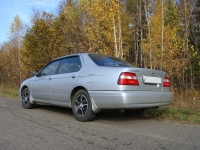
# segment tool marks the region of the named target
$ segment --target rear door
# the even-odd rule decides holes
[[[81,70],[82,64],[81,66],[81,61],[78,55],[76,56],[66,57],[62,62],[56,74],[57,75],[52,76],[51,79],[51,87],[52,101],[55,103],[70,103],[69,96],[69,94],[72,88],[76,82],[79,76]]]

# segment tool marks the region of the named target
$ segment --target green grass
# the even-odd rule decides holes
[[[147,109],[144,114],[143,116],[146,118],[154,118],[162,120],[168,120],[184,122],[191,123],[199,124],[200,122],[200,111],[195,111],[187,109],[188,110],[184,109],[177,109],[165,107],[162,107],[158,109]]]
[[[18,90],[14,89],[4,89],[0,88],[0,94],[1,96],[12,97],[18,97]]]

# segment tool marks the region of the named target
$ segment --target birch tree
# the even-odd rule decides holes
[[[9,36],[10,40],[10,44],[12,43],[13,50],[14,49],[16,49],[17,53],[16,55],[18,60],[17,65],[18,63],[19,73],[19,83],[23,82],[22,81],[22,77],[21,64],[20,53],[22,45],[22,40],[24,33],[24,28],[21,20],[19,16],[20,15],[16,15],[13,22],[11,23]]]

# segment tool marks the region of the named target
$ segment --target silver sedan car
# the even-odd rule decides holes
[[[156,108],[160,106],[167,105],[172,102],[172,94],[170,91],[170,83],[168,75],[166,72],[142,68],[138,68],[124,61],[114,57],[96,54],[80,53],[57,58],[52,61],[39,71],[34,71],[35,76],[24,81],[21,85],[19,90],[19,94],[23,107],[27,109],[32,108],[38,103],[40,103],[72,108],[74,116],[78,121],[88,121],[93,119],[97,113],[104,109],[122,109],[129,114],[131,113],[136,116],[142,114],[146,108]]]

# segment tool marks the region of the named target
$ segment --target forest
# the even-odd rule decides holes
[[[59,3],[54,14],[44,11],[33,9],[29,24],[24,24],[17,14],[10,26],[9,37],[5,42],[0,44],[0,87],[7,89],[11,88],[18,89],[22,81],[29,77],[33,76],[33,70],[39,70],[47,63],[57,57],[70,54],[83,52],[104,54],[114,56],[123,59],[138,67],[154,69],[165,71],[170,75],[171,87],[173,94],[173,102],[172,107],[177,108],[188,108],[199,111],[200,109],[200,23],[200,0],[62,0]]]

